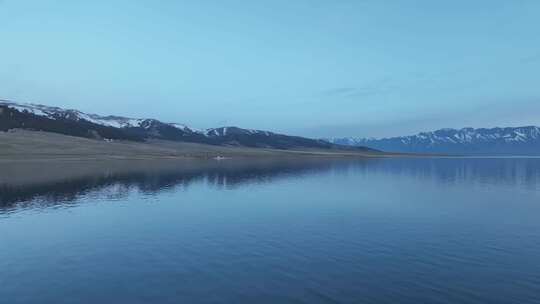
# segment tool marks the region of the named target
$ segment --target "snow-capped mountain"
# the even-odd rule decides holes
[[[153,119],[144,119],[130,118],[118,116],[102,116],[95,114],[88,114],[77,110],[69,109],[65,109],[37,104],[23,103],[17,103],[5,100],[0,100],[0,104],[19,111],[22,112],[26,112],[51,119],[56,119],[63,118],[76,121],[83,120],[96,124],[108,127],[121,128],[135,128],[133,127],[149,128],[153,123],[160,122]],[[184,131],[190,131],[194,132],[196,131],[183,124],[175,123],[166,123],[169,125]]]
[[[295,136],[291,136],[260,130],[244,129],[236,127],[224,127],[201,130],[178,123],[165,123],[155,119],[143,118],[131,118],[119,116],[105,116],[85,113],[77,110],[34,104],[26,104],[3,100],[0,100],[0,131],[18,128],[47,131],[75,136],[103,139],[130,140],[145,141],[151,139],[158,139],[220,145],[228,145],[252,147],[286,149],[299,147],[308,148],[331,149],[352,149],[344,146],[335,145],[323,140],[312,139]],[[355,150],[364,149],[355,147]]]
[[[416,135],[378,139],[372,138],[355,138],[351,137],[326,139],[328,141],[335,144],[354,146],[364,146],[385,151],[400,152],[423,153],[477,154],[510,154],[533,155],[540,155],[540,128],[533,126],[525,126],[527,127],[487,128],[440,129],[432,132],[423,132]]]

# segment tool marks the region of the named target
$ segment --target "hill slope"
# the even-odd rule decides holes
[[[212,145],[278,149],[296,149],[300,148],[369,151],[373,150],[362,147],[341,146],[320,140],[274,133],[267,131],[244,129],[236,127],[223,127],[204,130],[195,129],[179,123],[165,123],[155,119],[138,119],[119,116],[102,116],[94,114],[89,114],[76,110],[32,104],[22,104],[4,100],[0,100],[0,131],[6,131],[12,129],[22,129],[43,131],[88,138],[111,140],[147,141],[153,139],[206,144]]]

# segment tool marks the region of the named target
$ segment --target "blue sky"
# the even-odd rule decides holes
[[[270,130],[308,136],[382,136],[401,135],[444,127],[482,127],[540,124],[540,1],[360,1],[335,0],[331,1],[237,1],[233,0],[209,1],[56,1],[0,0],[0,98],[73,108],[95,113],[157,118],[165,121],[185,123],[200,128],[229,125]]]

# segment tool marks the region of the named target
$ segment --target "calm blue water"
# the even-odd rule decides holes
[[[377,303],[540,303],[540,159],[395,159],[391,160],[314,162],[243,165],[226,164],[187,173],[171,171],[89,177],[69,182],[0,188],[0,303]]]

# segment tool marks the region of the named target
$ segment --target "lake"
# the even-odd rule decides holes
[[[214,161],[203,164],[148,166],[126,170],[93,164],[91,170],[78,170],[75,164],[49,166],[14,164],[0,164],[0,229],[0,303],[375,303],[540,303],[540,158],[403,159],[360,160]],[[70,166],[76,174],[71,175],[61,171]]]

